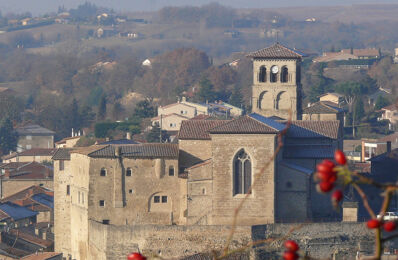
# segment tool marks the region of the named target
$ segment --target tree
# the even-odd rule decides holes
[[[359,98],[355,103],[353,114],[354,114],[353,116],[354,122],[357,122],[361,120],[365,116],[364,105],[362,99]]]
[[[23,102],[19,99],[13,96],[1,96],[0,94],[0,119],[3,118],[8,118],[12,121],[19,121],[21,118],[21,111],[22,113],[24,107]]]
[[[9,118],[5,118],[0,121],[0,154],[6,154],[13,150],[17,147],[18,139],[18,134],[14,129],[11,121]]]
[[[238,86],[236,85],[235,85],[232,93],[229,99],[229,103],[237,107],[241,107],[242,106],[244,101],[243,100],[243,96]]]
[[[107,103],[106,96],[104,93],[101,97],[98,109],[97,119],[100,120],[104,120],[106,118],[107,108],[106,109]]]
[[[199,102],[211,102],[215,100],[217,95],[218,94],[214,91],[214,87],[212,83],[206,78],[205,78],[200,81],[200,87],[199,91],[195,97]]]
[[[349,109],[349,112],[352,112],[354,102],[356,101],[357,96],[358,96],[363,93],[363,88],[361,84],[356,82],[346,82],[338,85],[335,88],[337,92],[344,95],[345,100],[348,105]]]
[[[145,100],[139,102],[134,110],[134,116],[142,119],[145,118],[149,118],[155,116],[155,108],[151,103],[149,99],[145,99]]]
[[[384,107],[388,105],[389,105],[389,103],[387,99],[382,96],[378,96],[376,100],[375,107],[376,110],[379,110]]]
[[[124,112],[124,108],[123,107],[120,103],[121,102],[116,102],[113,104],[112,111],[112,116],[114,120],[116,120],[120,119],[123,112]]]
[[[146,138],[147,142],[151,143],[155,143],[164,142],[168,140],[168,136],[166,132],[167,131],[161,130],[159,126],[155,125],[156,126],[153,126],[151,130],[146,136]]]

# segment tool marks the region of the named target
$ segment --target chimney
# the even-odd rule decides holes
[[[72,127],[71,137],[74,137],[74,129]]]
[[[389,153],[391,152],[391,141],[387,141],[386,144],[386,152]]]
[[[131,134],[132,133],[128,132],[126,134],[126,139],[131,140]]]
[[[6,167],[4,177],[7,178],[11,177],[10,176],[10,170],[7,168]]]

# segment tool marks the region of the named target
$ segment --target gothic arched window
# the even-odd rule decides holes
[[[267,75],[267,71],[265,66],[261,66],[259,72],[259,82],[266,82]]]
[[[288,68],[285,66],[283,66],[281,70],[281,76],[280,81],[285,83],[288,82]]]
[[[233,162],[233,193],[234,195],[239,194],[246,194],[249,190],[251,186],[252,178],[252,169],[250,156],[242,149],[235,156]]]

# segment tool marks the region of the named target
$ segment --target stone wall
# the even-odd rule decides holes
[[[159,255],[166,259],[188,256],[198,253],[205,253],[222,250],[230,233],[230,226],[158,226],[154,225],[136,226],[124,226],[104,225],[94,221],[89,221],[89,255],[87,259],[108,260],[124,259],[129,252],[139,251],[148,256]],[[285,236],[291,232],[289,238],[297,240],[303,250],[307,250],[311,256],[319,258],[331,257],[334,253],[337,259],[353,259],[358,250],[363,254],[371,254],[373,247],[373,233],[365,227],[364,223],[319,223],[315,224],[275,224],[255,226],[237,226],[231,245],[232,249],[241,247],[252,241],[257,241],[269,238],[283,238],[271,244],[257,246],[252,252],[246,252],[254,259],[279,259],[284,249],[282,244]],[[292,233],[292,228],[297,228]]]

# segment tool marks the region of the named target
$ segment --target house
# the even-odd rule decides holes
[[[319,101],[325,101],[329,102],[334,103],[334,106],[341,107],[344,103],[344,95],[337,93],[326,93],[320,96],[319,97]]]
[[[324,62],[337,61],[348,60],[369,59],[376,59],[380,58],[380,54],[378,49],[374,48],[368,48],[366,49],[344,49],[339,52],[325,52],[320,56],[314,59],[313,58],[313,62]]]
[[[80,140],[81,136],[74,136],[70,137],[64,138],[63,139],[55,143],[55,148],[70,148],[74,147],[79,140]]]
[[[171,114],[161,115],[153,118],[151,119],[153,127],[155,125],[159,126],[162,130],[169,131],[177,131],[180,129],[181,123],[182,121],[190,119],[189,118],[189,117],[174,113]]]
[[[312,104],[305,108],[303,108],[302,115],[302,120],[321,121],[336,120],[340,121],[340,126],[343,127],[344,125],[345,111],[344,109],[339,107],[336,103],[328,101],[320,101],[313,104]]]
[[[9,202],[4,202],[6,203],[0,203],[0,212],[1,210],[0,218],[0,222],[4,222],[6,226],[18,227],[21,227],[29,225],[36,222],[36,216],[39,214],[36,212],[31,210],[13,203]]]
[[[41,186],[35,185],[19,191],[13,194],[2,199],[1,200],[2,203],[6,202],[10,202],[27,208],[38,213],[36,220],[37,223],[47,223],[51,225],[54,223],[53,213],[54,205],[53,195],[53,191]]]
[[[0,87],[0,97],[3,96],[14,96],[17,92],[9,88],[4,87]]]
[[[362,150],[361,148],[362,153],[361,158],[362,156],[362,162],[368,161],[369,160],[374,157],[391,150],[391,142],[380,139],[362,139]]]
[[[35,148],[54,148],[54,138],[55,132],[35,124],[30,124],[18,127],[17,126],[16,130],[19,136],[17,147],[17,151],[20,152],[25,150],[29,150]]]
[[[33,149],[27,150],[20,152],[15,152],[4,156],[0,158],[3,160],[3,163],[18,162],[30,162],[34,161],[39,162],[50,162],[52,156],[56,149],[52,148],[51,149],[43,148],[35,148]]]
[[[16,192],[26,189],[28,189],[34,185],[35,185],[52,189],[53,185],[53,169],[50,167],[37,162],[12,162],[10,163],[0,164],[0,192],[1,198],[7,197],[12,195]]]
[[[382,113],[378,120],[388,120],[390,123],[390,130],[393,129],[394,125],[396,125],[398,121],[398,109],[396,104],[394,104],[384,107],[381,109]]]

